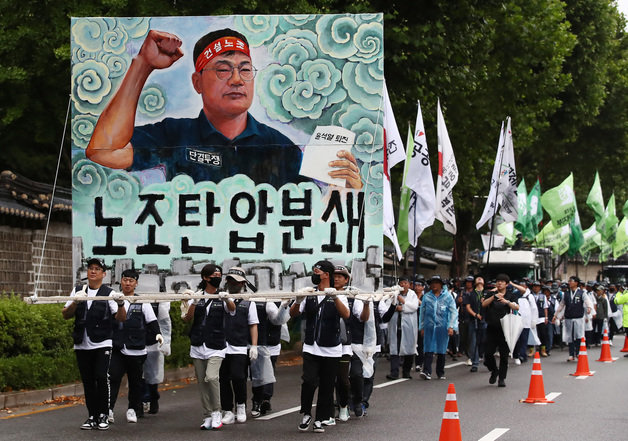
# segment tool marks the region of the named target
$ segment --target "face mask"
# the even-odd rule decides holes
[[[316,285],[319,285],[321,281],[321,277],[320,274],[313,274],[311,277],[312,283]]]
[[[219,288],[220,284],[221,284],[222,278],[220,277],[210,277],[209,280],[209,284],[215,288]]]
[[[240,284],[239,283],[229,282],[227,284],[227,289],[230,294],[237,294],[241,292],[242,290],[242,288]]]

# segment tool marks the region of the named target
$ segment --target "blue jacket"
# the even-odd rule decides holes
[[[453,328],[456,332],[458,328],[458,312],[456,306],[455,300],[444,286],[440,294],[437,298],[432,291],[428,291],[423,297],[420,308],[419,325],[419,331],[424,330],[424,352],[430,352],[442,354],[446,353],[449,338],[448,333],[448,328]]]

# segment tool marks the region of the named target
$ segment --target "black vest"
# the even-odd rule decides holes
[[[236,308],[235,316],[230,314],[226,315],[225,330],[227,341],[230,345],[242,347],[247,346],[250,342],[250,334],[248,321],[248,317],[250,305],[250,301],[244,300],[235,300]]]
[[[348,320],[350,333],[351,343],[359,344],[363,344],[364,334],[364,326],[366,325],[353,315],[353,307],[355,300],[353,297],[348,300],[350,312],[350,316]]]
[[[113,348],[122,349],[125,345],[127,349],[140,350],[146,348],[146,325],[145,318],[143,313],[142,304],[138,303],[134,303],[129,306],[125,322],[118,322],[113,331]]]
[[[535,294],[536,304],[537,304],[538,316],[540,318],[544,318],[545,316],[544,306],[545,300],[546,299],[545,295],[540,292],[538,295],[539,297]],[[553,317],[549,315],[549,307],[548,309],[548,317]]]
[[[108,301],[92,301],[91,307],[87,309],[87,301],[82,301],[76,306],[74,328],[72,335],[75,344],[83,343],[84,331],[87,330],[87,334],[90,340],[95,343],[99,343],[112,338],[113,328],[113,317],[110,310]],[[97,292],[96,296],[108,296],[113,291],[109,286],[102,285]],[[79,291],[83,288],[80,284],[75,287],[75,292]]]
[[[146,329],[146,345],[149,346],[154,344],[157,343],[156,336],[157,335],[154,330],[155,329],[150,327]],[[156,318],[158,315],[159,303],[152,303],[151,305],[153,309]]]
[[[204,343],[209,349],[220,350],[226,348],[225,329],[225,312],[222,300],[216,299],[201,299],[195,308],[194,315],[194,320],[189,335],[192,346],[200,346]]]
[[[317,300],[317,296],[308,296],[306,299],[305,310],[306,324],[304,344],[313,345],[315,341],[320,347],[334,347],[341,344],[340,333],[340,316],[336,308],[334,299],[330,297],[325,296],[320,305]]]
[[[581,289],[576,289],[574,297],[572,302],[571,295],[571,290],[564,293],[565,314],[565,318],[569,319],[578,318],[582,318],[584,314],[583,294]]]
[[[268,318],[266,310],[266,302],[257,302],[256,305],[259,323],[258,324],[258,346],[275,346],[280,343],[281,331],[281,325],[273,325]],[[280,306],[279,302],[274,302],[278,307]]]

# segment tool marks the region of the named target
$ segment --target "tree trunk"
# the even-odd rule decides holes
[[[454,248],[452,256],[452,263],[450,269],[450,277],[462,277],[468,275],[468,249],[470,237],[473,228],[472,215],[472,211],[459,211],[456,216],[457,228],[457,232],[454,238]]]

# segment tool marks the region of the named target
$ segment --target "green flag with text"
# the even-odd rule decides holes
[[[541,198],[541,203],[543,207],[548,213],[555,227],[559,228],[569,224],[576,212],[576,203],[573,188],[573,174],[570,174],[561,184],[545,192]]]

